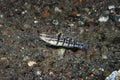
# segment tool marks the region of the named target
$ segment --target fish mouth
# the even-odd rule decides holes
[[[47,37],[47,34],[41,34],[38,36],[43,37]]]

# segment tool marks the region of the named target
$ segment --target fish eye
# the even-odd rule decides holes
[[[83,47],[83,44],[81,44],[81,47]]]
[[[84,48],[84,44],[80,44],[80,47],[83,48]]]

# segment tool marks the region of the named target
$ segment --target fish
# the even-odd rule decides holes
[[[61,33],[60,33],[56,35],[40,34],[39,38],[40,36],[40,39],[49,44],[53,46],[60,47],[71,48],[75,48],[83,50],[84,50],[88,49],[86,47],[86,43],[82,43],[74,40],[71,38],[66,36]]]

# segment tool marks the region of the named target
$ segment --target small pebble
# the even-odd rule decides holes
[[[3,15],[1,13],[0,18],[3,18]]]
[[[76,26],[72,23],[67,25],[71,26],[69,27],[73,27]]]
[[[29,56],[25,56],[23,59],[23,61],[26,61],[30,59]]]
[[[104,69],[103,68],[99,68],[100,71],[104,71]]]
[[[84,33],[85,29],[84,31],[84,28],[80,28],[80,34]]]
[[[88,8],[84,8],[84,10],[88,13],[90,9]]]
[[[10,39],[7,40],[8,44],[13,44],[14,40]]]
[[[102,54],[102,59],[107,59],[108,58],[106,54]]]
[[[36,19],[34,22],[35,24],[39,22],[37,21]]]
[[[86,24],[82,21],[80,20],[78,21],[79,25],[83,25]]]
[[[36,75],[41,75],[42,72],[38,70],[36,71]]]
[[[24,46],[23,48],[22,46],[20,50],[21,52],[25,50]]]
[[[58,20],[54,20],[51,22],[55,25],[58,25],[59,24]]]
[[[70,77],[72,75],[72,71],[70,71],[65,74]]]
[[[18,39],[20,39],[20,36],[17,36]]]
[[[27,10],[23,11],[22,10],[22,14],[28,13],[27,12]]]
[[[28,61],[28,66],[31,67],[37,63],[34,61]]]
[[[6,61],[7,59],[7,57],[2,57],[1,56],[0,61]]]
[[[51,71],[50,70],[49,75],[52,75],[55,74]]]
[[[109,15],[110,13],[110,11],[109,10],[106,10],[105,9],[104,14]]]
[[[28,24],[24,24],[24,28],[28,29],[28,28],[32,27]]]
[[[22,47],[20,48],[24,50],[26,48]]]
[[[116,15],[115,17],[115,21],[118,22],[120,22],[120,15]]]
[[[57,7],[55,7],[55,12],[60,12],[61,14],[62,10]]]
[[[75,15],[78,16],[78,17],[82,15],[78,13],[78,14]]]

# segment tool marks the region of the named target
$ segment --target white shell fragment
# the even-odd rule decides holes
[[[37,21],[36,19],[34,22],[35,24],[39,22]]]
[[[42,71],[37,70],[36,72],[36,76],[37,74],[38,76],[42,74]]]
[[[120,69],[119,71],[113,71],[108,77],[107,76],[105,80],[119,80],[120,73]]]
[[[62,10],[57,7],[55,7],[55,12],[60,12],[61,14]]]
[[[63,59],[65,51],[65,49],[64,48],[60,48],[59,50],[58,48],[58,52],[59,60]]]
[[[59,23],[59,21],[58,20],[54,20],[51,22],[55,25],[58,25]]]
[[[105,16],[101,16],[98,20],[100,22],[107,22],[109,20],[109,16],[103,17]]]
[[[29,61],[28,64],[29,67],[31,67],[37,63],[34,61]]]
[[[110,5],[109,4],[108,9],[114,9],[115,7],[115,5]]]

